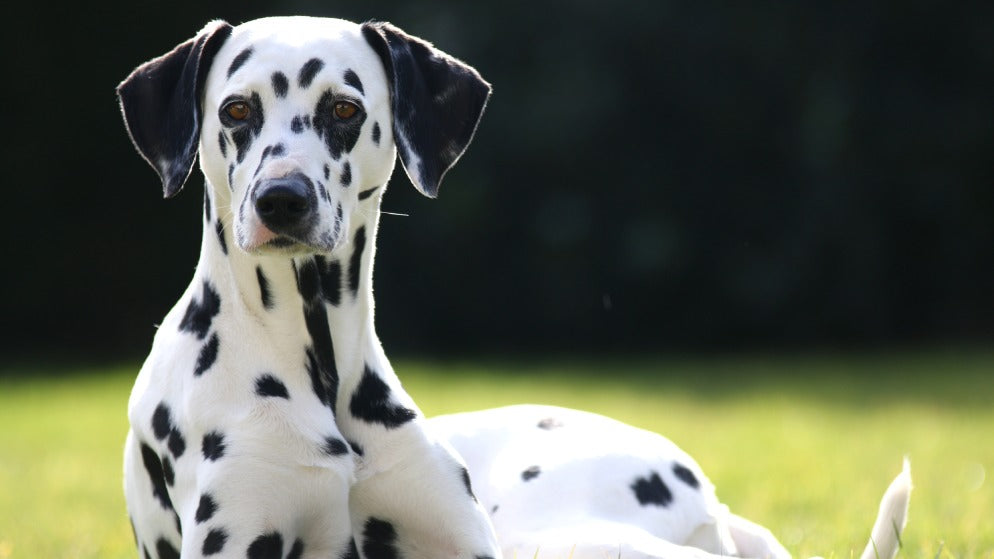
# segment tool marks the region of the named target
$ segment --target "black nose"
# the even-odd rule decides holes
[[[308,179],[300,175],[292,175],[282,178],[265,180],[257,188],[254,195],[254,201],[256,212],[264,224],[275,233],[291,234],[307,224],[314,212],[313,190]]]

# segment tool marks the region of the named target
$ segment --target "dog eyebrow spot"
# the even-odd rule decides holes
[[[317,73],[324,67],[324,63],[320,59],[312,58],[305,63],[300,70],[298,76],[298,85],[302,88],[309,87]]]
[[[230,78],[239,68],[243,66],[253,53],[253,47],[248,47],[239,53],[233,60],[227,71],[227,77]]]
[[[274,72],[271,79],[274,90],[277,97],[282,98],[286,97],[289,85],[287,77],[281,72]]]
[[[344,75],[344,80],[346,84],[350,86],[359,91],[359,93],[364,95],[364,91],[362,83],[358,76],[352,69],[348,69]]]

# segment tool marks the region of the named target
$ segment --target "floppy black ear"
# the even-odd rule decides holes
[[[471,140],[491,92],[491,87],[473,68],[437,49],[427,42],[409,35],[388,22],[363,23],[362,30],[367,41],[382,59],[391,87],[394,138],[406,173],[416,188],[427,196],[435,198],[442,178],[463,153]]]
[[[213,21],[205,26],[196,36],[174,48],[171,52],[140,65],[116,89],[127,129],[133,143],[143,157],[156,171],[162,180],[165,198],[172,197],[181,190],[191,171],[197,151],[201,122],[200,96],[205,78],[215,55],[231,33],[232,27],[223,21]]]

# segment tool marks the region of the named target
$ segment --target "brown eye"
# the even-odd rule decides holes
[[[343,101],[335,102],[334,109],[334,114],[337,119],[342,120],[347,120],[353,117],[358,111],[358,107],[354,103]]]
[[[235,101],[226,105],[223,110],[232,120],[241,121],[247,119],[250,113],[250,109],[247,103],[239,101]]]

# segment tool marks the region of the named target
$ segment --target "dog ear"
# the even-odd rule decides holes
[[[119,102],[130,138],[141,155],[156,171],[162,180],[165,198],[172,197],[180,191],[191,172],[198,147],[201,122],[200,98],[203,84],[214,57],[231,33],[232,27],[223,21],[213,21],[205,26],[196,36],[174,48],[171,52],[140,65],[117,87]]]
[[[404,168],[410,180],[421,193],[432,198],[436,197],[441,180],[462,154],[472,139],[491,92],[491,87],[475,69],[437,49],[427,42],[407,34],[393,25],[383,22],[369,22],[362,25],[363,36],[379,56],[386,70],[391,89],[394,139]]]

